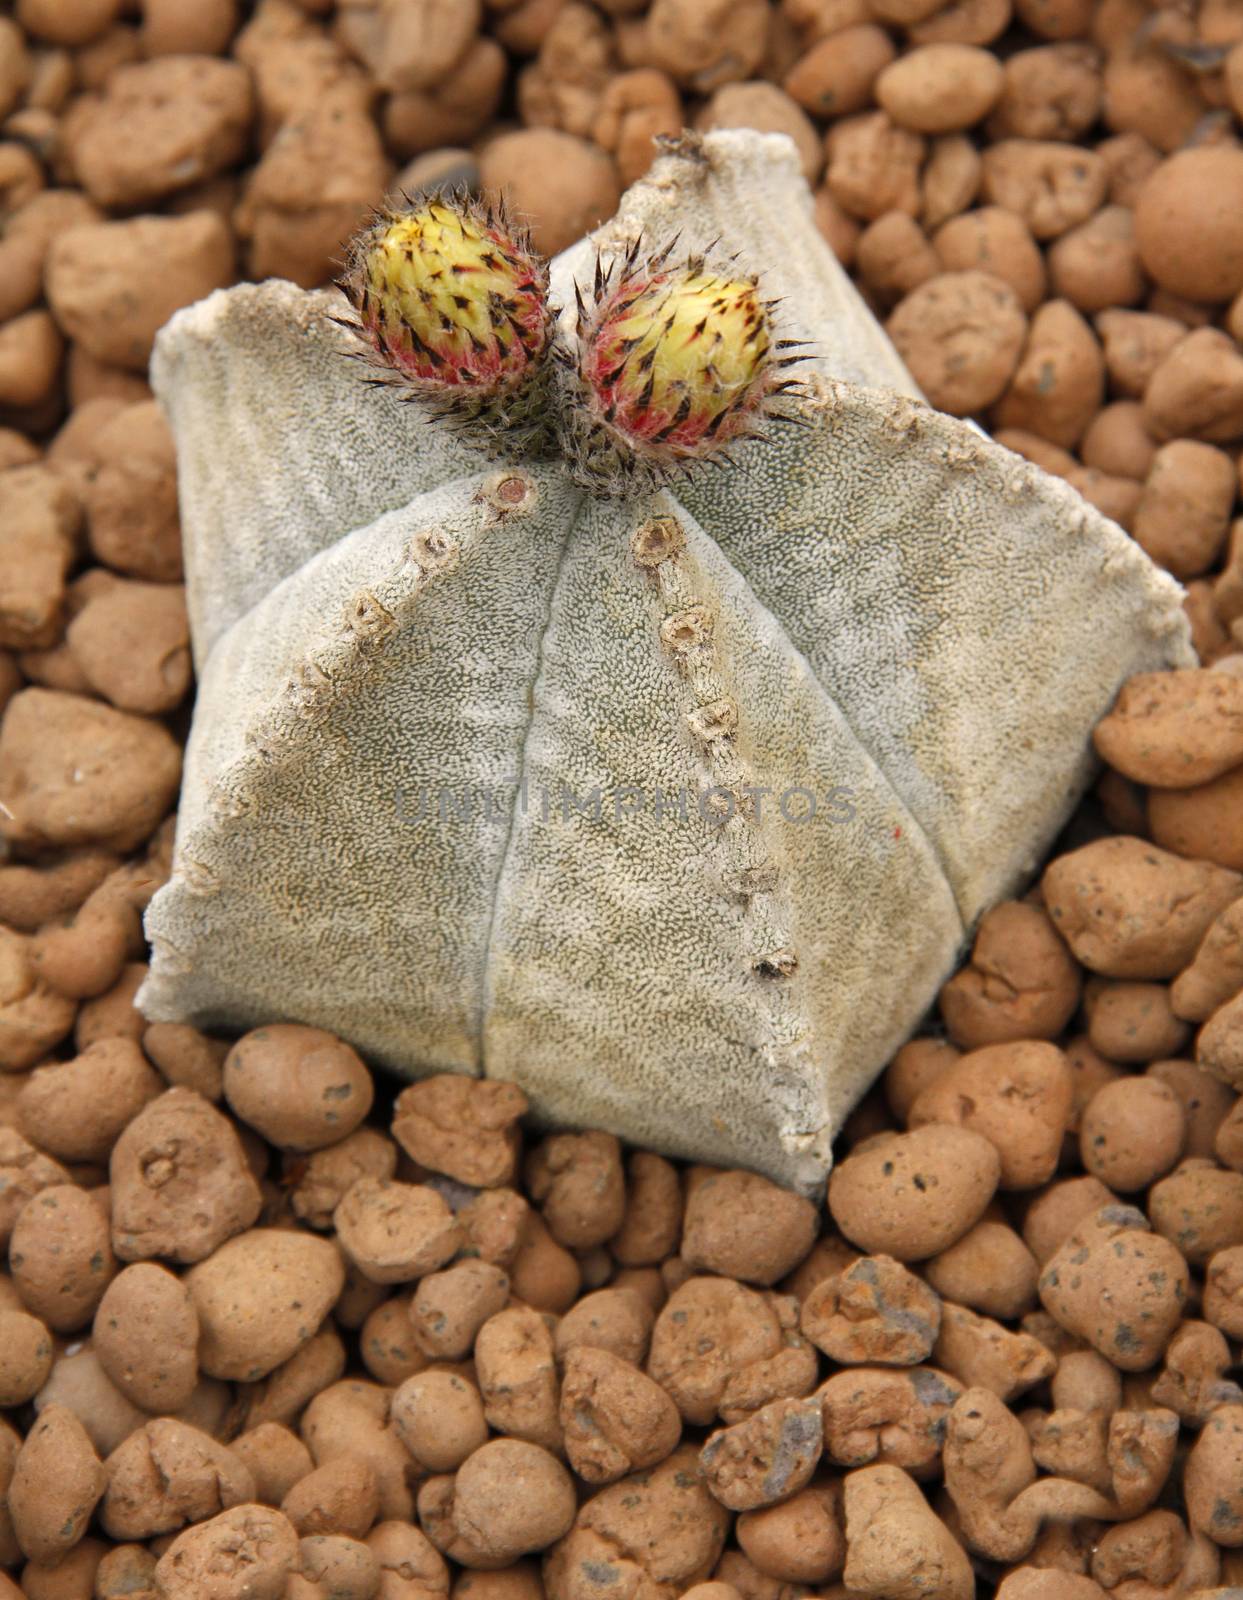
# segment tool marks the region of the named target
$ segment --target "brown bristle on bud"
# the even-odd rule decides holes
[[[738,271],[735,262],[716,268],[701,257],[690,257],[682,267],[668,265],[669,248],[644,262],[632,248],[614,281],[598,265],[593,305],[579,307],[576,381],[582,404],[569,413],[570,454],[579,480],[599,493],[627,493],[666,482],[696,462],[722,459],[728,443],[755,434],[757,421],[770,413],[767,402],[786,385],[778,384],[779,371],[792,359],[775,353],[791,342],[774,340],[769,313],[756,278]]]
[[[368,361],[384,373],[383,381],[399,384],[441,413],[481,424],[476,442],[499,447],[498,429],[508,431],[520,448],[544,427],[542,374],[550,333],[546,267],[500,208],[487,208],[460,197],[433,196],[403,211],[381,214],[352,242],[342,286],[357,314],[356,332],[368,346]]]

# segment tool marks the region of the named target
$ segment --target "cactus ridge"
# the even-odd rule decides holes
[[[486,205],[461,192],[417,201],[403,195],[404,208],[379,211],[352,242],[339,285],[351,303],[356,320],[335,319],[361,340],[361,348],[348,353],[369,366],[368,384],[399,387],[403,398],[424,402],[434,416],[493,457],[513,449],[539,456],[549,444],[547,359],[551,328],[547,265],[500,204]]]

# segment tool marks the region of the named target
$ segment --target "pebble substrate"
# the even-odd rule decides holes
[[[275,0],[19,0],[0,23],[0,785],[0,1242],[0,1600],[678,1600],[886,1599],[1163,1600],[1243,1591],[1243,1055],[1243,367],[1243,5],[1223,0],[1151,8],[1141,0]],[[1032,891],[989,912],[926,1033],[903,1048],[843,1135],[825,1213],[751,1174],[678,1167],[595,1132],[523,1139],[516,1088],[440,1077],[393,1095],[340,1040],[281,1025],[230,1044],[137,1015],[142,909],[166,874],[191,683],[171,438],[143,377],[155,331],[172,311],[241,276],[325,283],[363,213],[393,189],[451,180],[504,189],[550,253],[605,217],[651,159],[651,137],[686,125],[787,131],[815,189],[818,220],[931,399],[1075,484],[1183,582],[1202,669],[1134,679],[1095,735],[1105,775]]]

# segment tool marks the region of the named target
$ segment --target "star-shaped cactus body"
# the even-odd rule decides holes
[[[200,676],[171,878],[146,913],[153,958],[138,1001],[149,1017],[229,1030],[284,1019],[333,1029],[400,1076],[450,1070],[520,1082],[544,1124],[599,1127],[667,1152],[820,1190],[841,1121],[933,1003],[983,909],[1021,890],[1094,775],[1090,731],[1132,673],[1193,662],[1178,586],[1076,492],[959,421],[931,411],[818,233],[791,142],[730,130],[680,140],[626,196],[616,219],[551,262],[548,415],[561,451],[490,420],[501,462],[484,464],[463,429],[439,427],[427,377],[364,390],[343,353],[358,341],[332,324],[342,299],[279,283],[238,286],[180,313],[159,337],[152,377],[177,439],[191,625]],[[740,424],[720,470],[644,471],[642,450],[718,438]],[[649,245],[678,235],[707,259],[673,286],[668,259],[614,300]],[[814,340],[793,391],[755,396],[783,336]],[[579,444],[603,437],[616,472],[584,472]],[[400,251],[379,277],[423,306]],[[766,425],[764,409],[786,410],[800,425]],[[712,334],[714,379],[694,349]],[[609,398],[583,396],[592,373]]]

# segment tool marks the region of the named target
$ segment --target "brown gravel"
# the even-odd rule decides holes
[[[0,26],[0,1208],[0,1600],[809,1600],[969,1600],[1227,1600],[1243,1584],[1243,711],[1243,14],[1226,0],[1154,8],[1144,0],[136,0],[18,0]],[[538,1136],[515,1086],[435,1077],[394,1096],[343,1040],[279,1024],[231,1042],[137,1016],[142,909],[166,874],[191,679],[171,438],[144,379],[154,334],[172,312],[244,274],[325,283],[355,225],[393,187],[459,181],[507,191],[551,252],[603,219],[652,159],[651,138],[686,126],[777,129],[794,139],[823,231],[935,405],[978,422],[1088,496],[1184,584],[1201,667],[1133,679],[1095,733],[1105,773],[1028,894],[989,911],[923,1035],[904,1045],[842,1135],[825,1212],[751,1174],[683,1167],[595,1132]]]

